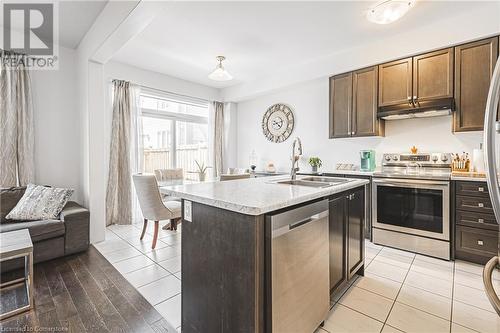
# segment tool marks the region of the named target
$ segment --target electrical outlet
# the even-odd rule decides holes
[[[190,222],[192,222],[192,202],[187,200],[184,200],[184,220]]]

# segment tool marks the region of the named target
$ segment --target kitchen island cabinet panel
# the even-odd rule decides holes
[[[364,196],[365,192],[363,188],[361,188],[349,194],[347,198],[348,214],[347,226],[348,232],[347,243],[348,241],[348,275],[349,279],[364,265],[364,230],[365,208],[365,203]]]
[[[355,274],[364,275],[364,231],[365,209],[365,188],[361,187],[330,198],[329,204],[330,218],[329,216],[330,254],[330,291],[332,296],[336,295]]]
[[[329,205],[329,241],[330,263],[330,291],[333,292],[347,280],[347,272],[346,268],[347,266],[346,239],[344,236],[346,233],[346,201],[344,196],[339,196],[330,200]]]
[[[182,332],[264,332],[264,217],[245,215],[194,202],[192,202],[192,223],[184,219],[182,227]]]

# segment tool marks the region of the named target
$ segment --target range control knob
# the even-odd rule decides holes
[[[384,158],[386,161],[390,161],[391,159],[392,158],[388,155],[385,155]]]
[[[392,158],[394,161],[398,161],[399,157],[398,155],[393,155]]]
[[[437,162],[439,159],[440,158],[436,155],[434,155],[433,154],[432,159],[433,162]]]
[[[441,156],[441,160],[444,162],[446,162],[448,160],[448,156],[446,154],[442,154]]]

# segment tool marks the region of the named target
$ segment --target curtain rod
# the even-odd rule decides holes
[[[0,54],[3,53],[7,54],[16,55],[28,58],[35,59],[33,60],[44,59],[42,58],[31,55],[19,52],[15,52],[10,50],[7,50],[0,48]]]
[[[141,87],[142,88],[143,88],[155,91],[169,94],[178,95],[178,96],[188,98],[195,99],[206,102],[210,103],[214,101],[212,101],[204,98],[195,97],[187,95],[171,92],[163,90],[156,88],[151,87],[139,84],[136,84],[136,85]],[[120,81],[127,81],[129,80],[112,79],[112,82],[119,80]],[[133,84],[135,84],[136,83],[130,82]]]

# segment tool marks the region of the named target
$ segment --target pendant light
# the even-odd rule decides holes
[[[222,61],[226,59],[224,56],[217,56],[216,58],[219,63],[216,67],[208,76],[211,80],[218,81],[228,81],[233,79],[232,75],[227,72],[224,68],[222,64]]]
[[[405,15],[415,4],[417,0],[386,0],[376,4],[376,5],[368,10],[367,15],[367,19],[371,22],[379,24],[388,24],[393,22],[399,19]]]

